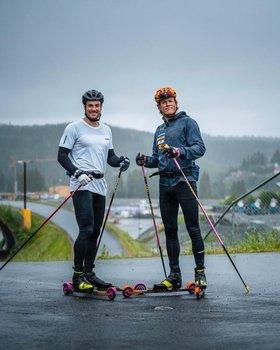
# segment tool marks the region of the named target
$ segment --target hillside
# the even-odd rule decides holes
[[[41,160],[28,164],[29,171],[36,169],[41,173],[47,186],[68,183],[68,179],[65,173],[56,160],[58,144],[66,124],[48,125],[18,126],[1,124],[0,127],[0,174],[2,178],[2,184],[5,183],[6,189],[12,187],[14,176],[13,158],[17,160],[22,159]],[[215,179],[229,168],[240,165],[242,159],[250,155],[255,152],[260,151],[269,159],[275,151],[280,148],[280,138],[254,137],[232,137],[212,136],[203,134],[203,137],[206,145],[207,151],[205,155],[199,162],[203,170],[211,174],[211,178]],[[136,154],[140,151],[147,154],[151,153],[153,138],[152,133],[112,126],[113,139],[115,151],[119,155],[127,155],[131,160],[131,165],[130,174],[136,167],[134,160]],[[110,186],[116,170],[109,167],[107,177]],[[19,181],[19,187],[22,177],[22,166],[18,164],[17,169]],[[157,178],[152,183],[152,185],[157,183]],[[128,176],[125,174],[124,179]]]

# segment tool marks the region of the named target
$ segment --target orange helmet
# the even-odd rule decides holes
[[[162,100],[170,97],[174,97],[176,100],[176,90],[171,87],[163,87],[159,89],[158,89],[155,94],[154,97],[156,102],[158,103]]]

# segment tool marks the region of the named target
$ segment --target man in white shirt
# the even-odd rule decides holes
[[[82,97],[85,113],[85,117],[78,121],[71,123],[66,127],[59,144],[58,161],[70,175],[70,191],[74,191],[79,185],[83,186],[73,194],[73,201],[76,219],[79,227],[79,234],[74,245],[74,264],[73,285],[75,290],[81,291],[92,288],[94,286],[100,289],[105,289],[111,286],[111,283],[104,282],[102,279],[98,278],[93,270],[96,251],[97,242],[104,216],[107,188],[106,182],[104,178],[104,174],[106,170],[107,163],[113,167],[120,167],[123,172],[128,169],[130,162],[128,158],[123,156],[119,157],[115,155],[112,140],[112,135],[110,127],[100,122],[102,107],[104,101],[104,97],[102,93],[96,90],[89,90]]]

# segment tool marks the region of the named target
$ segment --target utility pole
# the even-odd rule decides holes
[[[23,221],[23,227],[27,229],[31,229],[31,213],[30,209],[27,208],[27,163],[40,162],[47,162],[54,161],[57,159],[51,158],[28,160],[16,160],[16,156],[12,156],[11,159],[12,159],[12,163],[14,167],[14,189],[15,199],[17,196],[18,191],[17,176],[17,164],[23,164],[23,207],[22,211]]]
[[[26,161],[23,162],[24,176],[24,184],[23,182],[24,188],[24,209],[26,209],[26,186],[27,188],[26,183]]]
[[[23,189],[24,187],[23,193],[24,197],[23,198],[23,207],[22,211],[23,221],[23,226],[24,228],[29,230],[31,227],[31,213],[30,209],[28,209],[26,204],[27,202],[27,184],[26,186],[27,180],[26,172],[27,164],[31,161],[23,160],[18,160],[17,163],[22,164],[23,164],[23,180],[24,178],[23,185]]]
[[[13,169],[14,175],[14,196],[16,200],[17,197],[18,190],[17,173],[17,161],[15,156],[11,156],[10,158],[12,162]]]

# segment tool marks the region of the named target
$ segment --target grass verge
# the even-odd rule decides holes
[[[154,255],[149,247],[144,243],[138,241],[132,238],[127,232],[120,229],[115,225],[111,223],[107,223],[106,228],[110,234],[111,234],[116,238],[118,239],[124,251],[124,256],[127,257],[150,257]],[[102,258],[102,253],[100,257]]]
[[[66,232],[54,224],[49,222],[40,230],[16,256],[13,261],[51,261],[72,260],[72,245]],[[13,233],[16,243],[15,251],[40,225],[43,222],[44,218],[36,214],[32,213],[32,226],[30,230],[26,230],[22,228],[22,218],[20,210],[4,206],[0,206],[0,215],[9,227]]]
[[[231,246],[227,246],[225,241],[225,246],[229,253],[250,253],[273,252],[280,252],[280,232],[276,230],[272,230],[272,231],[264,233],[260,233],[250,232],[246,234],[243,240]],[[205,254],[220,254],[224,253],[224,249],[220,246],[218,242],[215,242],[215,245],[207,246],[206,243]],[[191,247],[189,244],[184,250],[183,253],[187,255],[192,254]]]

